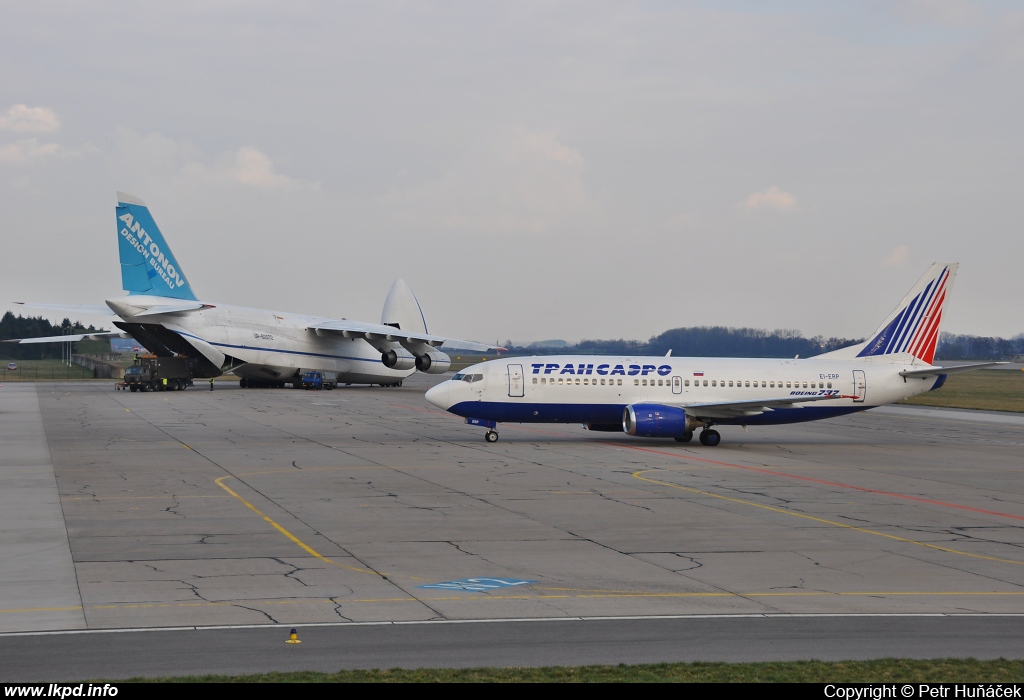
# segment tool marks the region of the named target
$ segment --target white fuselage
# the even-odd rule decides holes
[[[286,380],[305,370],[320,370],[336,372],[341,383],[396,383],[412,374],[416,370],[393,370],[382,364],[380,352],[361,338],[344,338],[340,334],[310,330],[311,326],[330,319],[264,309],[208,304],[202,309],[187,312],[137,316],[148,306],[157,303],[175,303],[179,300],[137,295],[108,300],[107,304],[127,323],[156,324],[183,337],[216,365],[220,366],[216,352],[245,364],[233,370],[238,376],[269,381]]]
[[[603,426],[621,424],[624,407],[638,403],[680,407],[705,423],[753,425],[807,421],[839,415],[895,402],[937,387],[938,378],[903,378],[899,371],[927,367],[907,354],[859,359],[778,359],[562,356],[517,357],[480,363],[459,372],[460,380],[449,380],[429,390],[426,397],[432,403],[460,416],[499,422],[575,422]],[[711,409],[718,405],[784,398],[836,396],[835,398],[728,416]],[[703,411],[711,418],[700,419]]]

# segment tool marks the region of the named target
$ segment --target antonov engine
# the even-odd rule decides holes
[[[435,350],[430,350],[424,354],[416,356],[415,361],[415,366],[419,371],[431,374],[442,374],[449,370],[451,363],[451,358],[445,353]]]
[[[391,349],[382,353],[381,359],[383,364],[390,369],[401,370],[409,370],[417,367],[417,358],[404,349]]]

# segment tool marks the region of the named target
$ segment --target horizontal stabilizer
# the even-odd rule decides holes
[[[106,338],[127,338],[131,336],[120,331],[99,332],[82,334],[52,336],[20,339],[12,339],[0,341],[0,342],[24,344],[47,343],[76,342],[84,340],[94,340]]]
[[[181,304],[167,305],[158,305],[150,307],[144,311],[134,314],[134,318],[149,316],[172,314],[180,314],[211,307],[210,305],[199,302],[186,302]]]
[[[32,308],[42,309],[77,314],[84,314],[109,317],[116,316],[109,307],[101,305],[67,304],[53,304],[29,302],[14,302],[15,304],[22,305]]]
[[[970,371],[993,367],[1008,364],[1007,362],[988,362],[984,363],[976,363],[943,367],[933,367],[917,370],[905,370],[898,373],[905,378],[924,378]]]

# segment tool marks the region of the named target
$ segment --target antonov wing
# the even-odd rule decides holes
[[[447,343],[459,348],[482,353],[497,347],[470,341],[457,340],[423,333],[408,333],[389,325],[366,323],[344,320],[325,320],[308,326],[309,330],[315,331],[318,335],[326,333],[337,333],[346,338],[361,338],[378,348],[391,343],[398,343],[405,347],[421,345],[439,347]]]
[[[688,413],[698,418],[732,418],[758,415],[774,409],[811,402],[840,399],[857,399],[854,395],[826,395],[785,397],[728,402],[719,402],[692,404],[677,404]]]
[[[124,338],[132,337],[126,333],[119,331],[104,331],[91,333],[68,335],[62,335],[54,336],[4,340],[0,342],[25,344],[44,343],[72,342],[76,342],[84,340],[92,340],[115,337]]]

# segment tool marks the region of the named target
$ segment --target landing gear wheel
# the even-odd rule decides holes
[[[239,379],[239,384],[240,388],[247,388],[247,381],[245,377]]]
[[[675,437],[675,440],[679,442],[686,443],[690,442],[693,437],[693,431],[686,431],[683,435]]]
[[[718,431],[711,429],[707,429],[700,432],[699,439],[702,445],[713,447],[719,445],[721,438],[720,434]]]
[[[485,434],[485,440],[490,443],[493,443],[498,441],[499,436],[497,432],[492,430],[488,430]]]

